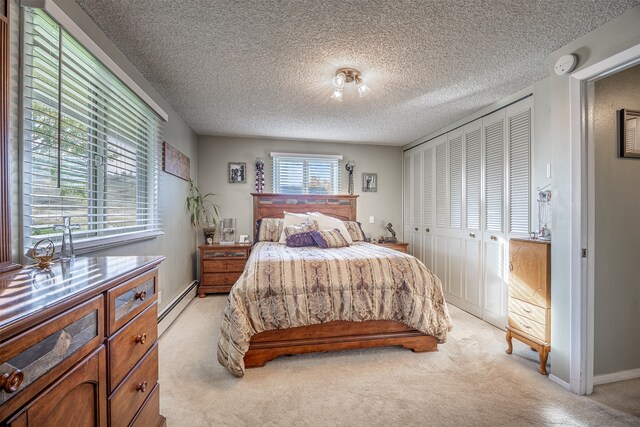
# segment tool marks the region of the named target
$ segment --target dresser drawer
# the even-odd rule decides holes
[[[234,285],[242,273],[240,272],[230,272],[228,273],[207,273],[203,274],[203,285]]]
[[[208,261],[204,260],[203,263],[203,272],[207,273],[214,272],[242,272],[244,269],[247,260],[224,260]]]
[[[158,379],[158,356],[157,343],[152,348],[139,363],[112,395],[109,400],[109,410],[111,423],[111,427],[128,426],[149,395],[153,391]]]
[[[215,249],[210,249],[202,250],[202,257],[203,261],[218,260],[245,259],[247,259],[247,251],[243,249],[238,250],[223,248],[219,248]]]
[[[550,251],[548,245],[536,243],[524,242],[516,240],[510,240],[509,287],[509,296],[514,297],[522,301],[545,308],[550,308],[550,292],[549,263]]]
[[[508,320],[508,324],[512,327],[543,342],[549,342],[549,338],[547,334],[548,326],[531,320],[519,315],[509,311]]]
[[[131,424],[130,427],[153,427],[158,425],[160,409],[159,384],[157,384],[153,389],[149,396]]]
[[[0,345],[0,376],[6,375],[7,386],[11,391],[0,390],[0,420],[4,419],[47,386],[81,359],[97,348],[104,341],[104,297],[98,296],[31,329]]]
[[[511,297],[509,299],[509,311],[518,315],[545,325],[549,324],[549,319],[550,309],[543,308]]]
[[[148,273],[144,274],[132,279],[113,289],[108,291],[108,299],[109,317],[108,328],[109,336],[113,334],[139,313],[154,302],[157,298],[157,270],[154,269]]]
[[[110,338],[108,343],[110,375],[109,382],[109,390],[113,391],[134,366],[153,345],[157,339],[157,303],[153,304],[118,332],[117,334]]]

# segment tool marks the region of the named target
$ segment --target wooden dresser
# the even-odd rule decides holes
[[[546,366],[548,355],[551,349],[550,343],[551,273],[550,269],[551,247],[550,241],[522,239],[511,239],[509,253],[509,288],[508,321],[506,337],[508,345],[507,353],[512,354],[512,337],[523,342],[539,352],[540,365],[539,372],[547,376]]]
[[[409,243],[400,242],[392,243],[375,243],[371,242],[379,246],[385,247],[396,250],[402,252],[407,253],[408,249]]]
[[[42,270],[32,266],[0,276],[0,424],[14,427],[41,426],[163,426],[166,420],[159,413],[157,322],[157,267],[164,257],[110,257],[84,258],[54,263],[49,270]]]
[[[229,292],[243,271],[251,248],[250,244],[222,245],[218,243],[199,245],[200,267],[200,279],[198,289],[199,298],[205,297],[207,293],[224,293]]]

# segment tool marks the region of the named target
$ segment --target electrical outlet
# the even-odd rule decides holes
[[[374,216],[370,216],[369,218],[369,222],[370,224],[374,224],[375,222]]]
[[[158,305],[161,304],[162,298],[162,293],[160,290],[158,293]]]

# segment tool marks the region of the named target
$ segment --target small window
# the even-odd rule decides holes
[[[340,162],[343,156],[335,155],[318,155],[282,153],[271,153],[272,161],[272,189],[274,193],[293,194],[338,194],[340,190]]]
[[[162,128],[161,118],[128,87],[44,11],[26,8],[24,16],[24,110],[23,180],[24,200],[24,244],[26,249],[44,237],[60,242],[61,233],[54,228],[67,215],[79,228],[74,233],[74,242],[79,249],[157,235],[161,232],[157,205],[158,151]]]

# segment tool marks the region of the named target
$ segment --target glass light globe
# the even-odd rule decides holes
[[[341,88],[336,88],[330,98],[336,101],[342,101],[343,89]]]
[[[338,72],[334,78],[333,77],[333,82],[334,86],[338,88],[342,88],[344,85],[346,81],[346,74],[342,72],[339,73]]]
[[[365,83],[362,79],[359,79],[357,83],[356,84],[357,89],[360,97],[363,97],[367,95],[371,90]]]

